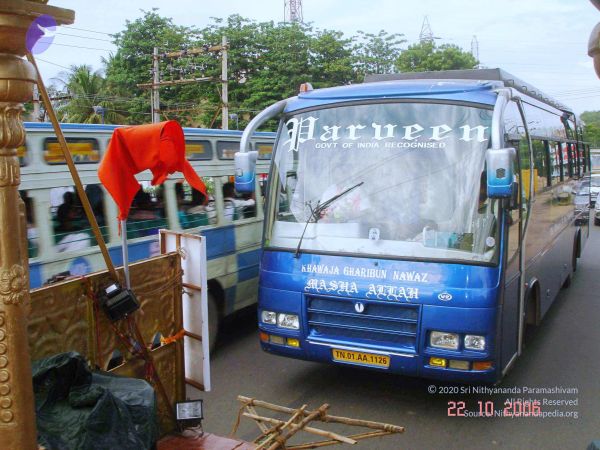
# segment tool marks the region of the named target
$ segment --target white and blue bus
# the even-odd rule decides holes
[[[483,70],[412,73],[374,77],[363,84],[307,91],[269,107],[250,123],[242,139],[241,151],[236,157],[238,187],[254,186],[252,167],[253,154],[245,144],[256,127],[269,118],[282,117],[270,171],[259,287],[259,320],[261,347],[269,353],[293,358],[364,367],[408,375],[467,382],[498,382],[522,352],[526,328],[540,323],[562,287],[569,285],[589,232],[589,222],[574,205],[589,168],[589,150],[581,142],[574,112],[500,69]]]
[[[225,186],[232,184],[234,173],[233,157],[239,148],[241,132],[205,129],[184,128],[186,143],[186,157],[207,185],[210,198],[207,206],[183,180],[170,179],[160,188],[150,186],[151,174],[148,170],[136,177],[144,188],[134,200],[128,221],[127,231],[130,262],[159,254],[157,229],[164,228],[202,234],[207,237],[209,302],[212,343],[218,326],[218,319],[256,302],[259,251],[263,219],[263,197],[257,193],[252,200],[224,197]],[[21,171],[21,195],[26,204],[30,265],[30,288],[36,288],[59,276],[81,275],[103,269],[104,263],[73,187],[73,182],[52,127],[50,123],[25,123],[27,134],[25,145],[18,149]],[[97,173],[98,165],[112,135],[115,125],[62,124],[62,129],[115,265],[122,265],[121,239],[118,234],[117,206],[99,183]],[[252,139],[252,146],[259,153],[257,190],[260,194],[269,167],[274,139],[274,133],[256,133]]]

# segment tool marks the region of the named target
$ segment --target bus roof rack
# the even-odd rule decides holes
[[[366,83],[386,81],[403,80],[475,80],[488,81],[490,80],[503,82],[506,87],[510,87],[535,99],[548,104],[567,113],[574,114],[571,109],[557,101],[552,99],[538,89],[507,72],[499,68],[491,68],[488,69],[448,70],[440,71],[418,72],[392,73],[390,74],[374,74],[366,75],[364,82]]]

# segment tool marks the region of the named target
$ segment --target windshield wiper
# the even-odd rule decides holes
[[[317,223],[321,217],[322,213],[337,200],[351,191],[364,184],[362,181],[354,185],[335,195],[329,199],[322,203],[318,202],[316,207],[313,209],[309,201],[307,204],[311,210],[311,214],[305,224],[305,226],[300,238],[294,257],[298,258],[302,242],[309,223],[313,220],[313,223]]]

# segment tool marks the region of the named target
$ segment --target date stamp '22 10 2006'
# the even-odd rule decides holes
[[[512,418],[564,418],[579,419],[579,413],[577,409],[579,405],[578,392],[578,388],[567,388],[554,386],[550,387],[501,387],[479,386],[442,386],[430,385],[427,390],[430,394],[453,395],[469,395],[476,394],[488,397],[487,399],[476,399],[468,398],[464,400],[454,399],[447,401],[447,416],[452,417],[478,417],[489,418],[493,417]]]

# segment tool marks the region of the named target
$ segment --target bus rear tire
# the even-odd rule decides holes
[[[220,315],[218,305],[216,300],[214,296],[208,291],[207,297],[208,303],[208,316],[209,346],[209,350],[211,354],[213,353],[217,342],[220,322]]]
[[[577,244],[573,249],[572,257],[571,270],[561,287],[563,289],[565,289],[571,286],[573,276],[577,269]]]

